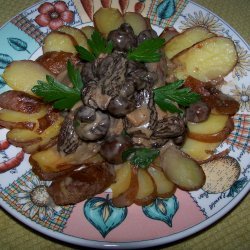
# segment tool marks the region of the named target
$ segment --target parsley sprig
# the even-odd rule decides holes
[[[165,40],[161,38],[153,38],[144,41],[138,45],[139,46],[135,48],[128,52],[127,57],[130,60],[132,60],[140,62],[155,62],[159,61],[162,55],[161,54],[159,50],[164,44]],[[102,53],[110,54],[113,50],[113,43],[110,41],[108,41],[104,38],[102,36],[99,32],[95,30],[92,35],[90,40],[89,38],[87,41],[91,51],[89,51],[83,47],[81,46],[76,46],[76,49],[79,54],[81,59],[83,60],[92,62],[93,61]]]
[[[132,50],[127,54],[127,58],[130,60],[132,60],[140,62],[155,62],[159,61],[162,55],[161,54],[159,50],[163,45],[165,42],[165,40],[161,38],[151,38],[153,39],[149,39],[145,40],[141,43],[136,48]]]
[[[128,160],[129,161],[134,165],[141,168],[146,168],[159,156],[160,152],[160,151],[156,149],[146,148],[129,148],[123,152],[122,157],[124,161]]]
[[[157,88],[153,90],[154,94],[154,100],[161,109],[165,111],[169,111],[172,113],[176,112],[179,113],[183,112],[182,110],[178,108],[176,104],[186,107],[193,103],[194,103],[200,100],[200,95],[196,93],[192,92],[190,88],[181,88],[184,82],[183,80],[179,80],[179,81],[174,82],[161,87]]]
[[[31,89],[33,93],[34,93],[38,96],[42,97],[45,102],[51,102],[53,103],[53,107],[60,110],[69,109],[73,107],[75,103],[79,101],[81,99],[81,95],[80,94],[83,87],[83,83],[81,78],[80,71],[74,68],[73,64],[69,61],[67,63],[67,69],[69,78],[73,86],[72,88],[69,87],[59,82],[51,76],[47,75],[46,78],[47,81],[41,81],[39,80],[35,86]]]
[[[91,50],[91,52],[81,46],[76,45],[76,49],[80,56],[80,58],[86,61],[94,61],[101,53],[105,53],[109,54],[111,53],[113,49],[113,45],[111,41],[108,42],[108,41],[104,39],[100,33],[98,31],[94,30],[93,34],[91,35],[91,39],[87,39],[87,42]]]

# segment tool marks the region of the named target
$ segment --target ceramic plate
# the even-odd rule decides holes
[[[134,205],[128,208],[114,208],[110,202],[109,191],[74,206],[49,206],[46,202],[46,195],[36,195],[34,200],[34,193],[43,194],[44,188],[48,183],[39,180],[32,172],[28,160],[29,155],[23,154],[20,149],[8,144],[6,140],[6,129],[0,129],[0,168],[9,164],[16,167],[7,172],[0,174],[0,194],[1,206],[16,218],[37,231],[60,240],[78,245],[99,248],[143,248],[172,242],[193,234],[215,222],[233,208],[249,191],[250,166],[249,159],[250,148],[248,144],[250,121],[250,84],[250,58],[249,47],[236,31],[220,18],[206,9],[194,3],[183,0],[121,1],[89,1],[67,0],[55,3],[54,1],[40,2],[19,14],[0,29],[0,73],[2,73],[5,67],[14,60],[35,59],[41,54],[41,46],[44,38],[49,32],[63,24],[80,27],[92,24],[93,14],[100,6],[106,7],[110,6],[118,8],[123,12],[128,11],[136,11],[148,17],[156,30],[160,33],[164,26],[173,26],[179,31],[192,27],[201,25],[206,27],[212,32],[232,39],[237,49],[239,57],[238,63],[231,74],[226,77],[227,85],[223,86],[223,91],[233,96],[240,102],[240,110],[234,117],[235,129],[222,145],[218,147],[217,152],[229,148],[229,155],[235,158],[240,164],[240,174],[231,186],[222,192],[216,193],[201,189],[194,192],[186,192],[179,190],[169,199],[156,199],[152,205],[142,207]],[[45,25],[38,16],[46,10],[46,5],[52,7],[61,20],[59,23],[52,19]],[[0,76],[0,93],[9,89]]]

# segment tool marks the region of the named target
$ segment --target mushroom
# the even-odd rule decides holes
[[[73,115],[71,111],[66,117],[61,127],[58,138],[57,147],[58,151],[67,154],[74,153],[80,144],[81,142],[79,137],[76,133],[73,124]]]
[[[110,32],[108,36],[108,41],[110,41],[113,43],[114,49],[119,51],[126,52],[130,50],[135,47],[136,47],[137,43],[137,40],[133,30],[131,26],[127,23],[123,23],[119,28]]]
[[[103,138],[106,134],[109,128],[110,122],[110,120],[109,115],[99,110],[96,110],[87,106],[81,106],[76,112],[74,118],[74,128],[76,133],[82,140],[91,141],[95,141]]]

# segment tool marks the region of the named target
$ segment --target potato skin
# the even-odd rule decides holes
[[[10,90],[5,92],[0,95],[0,108],[26,113],[30,114],[39,112],[42,106],[44,106],[44,103],[39,99],[24,92],[15,90]]]
[[[36,59],[36,61],[48,70],[55,75],[57,75],[63,71],[66,70],[67,65],[67,61],[69,60],[75,65],[81,60],[75,55],[71,53],[62,51],[51,51],[45,53]]]

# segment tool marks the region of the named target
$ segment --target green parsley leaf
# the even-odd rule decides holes
[[[93,61],[102,53],[109,54],[111,53],[113,49],[113,45],[111,41],[107,42],[98,31],[94,30],[93,35],[92,33],[91,39],[88,39],[87,42],[91,50],[91,52],[81,46],[76,46],[76,49],[79,54],[81,59],[92,62]]]
[[[176,103],[182,106],[186,107],[193,103],[194,103],[200,100],[200,95],[196,93],[192,92],[190,88],[181,88],[184,82],[183,80],[180,80],[155,89],[153,90],[154,94],[154,100],[161,109],[165,111],[169,111],[173,113],[175,112],[179,113],[184,112],[175,105]]]
[[[146,168],[159,156],[160,152],[159,150],[147,148],[129,148],[123,152],[122,157],[124,161],[128,160],[134,165],[142,168]]]
[[[140,62],[156,62],[160,60],[161,56],[161,54],[159,50],[164,44],[165,42],[165,40],[161,38],[151,38],[153,39],[148,39],[139,44],[140,45],[136,48],[132,50],[127,54],[127,58],[130,60],[132,60]]]
[[[81,90],[83,87],[83,83],[80,75],[80,71],[74,68],[73,64],[69,61],[68,60],[67,67],[69,79],[70,79],[74,88],[71,88],[61,83],[56,80],[51,76],[47,75],[46,78],[47,81],[41,81],[39,80],[37,85],[36,85],[31,89],[33,93],[34,93],[38,96],[42,97],[45,102],[53,102],[54,109],[55,108],[61,110],[68,109],[72,108],[76,102],[78,102],[81,98]]]
[[[78,45],[74,47],[76,48],[76,49],[79,54],[81,59],[87,61],[91,62],[95,60],[96,58],[93,54],[83,47]]]

